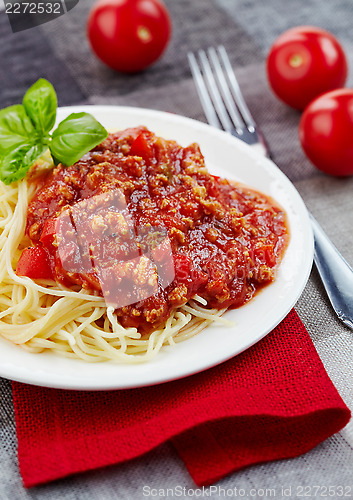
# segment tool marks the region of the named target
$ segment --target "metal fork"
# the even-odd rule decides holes
[[[208,58],[206,52],[202,50],[198,52],[200,67],[194,54],[190,52],[188,54],[189,64],[196,86],[208,123],[220,129],[223,129],[247,143],[253,146],[266,156],[270,156],[269,148],[262,133],[256,124],[244,99],[239,85],[234,73],[224,46],[220,46],[216,49],[212,47],[208,49]]]
[[[270,150],[264,137],[252,116],[242,94],[224,46],[220,46],[216,49],[212,47],[206,51],[200,50],[196,56],[192,52],[188,53],[189,64],[197,91],[205,114],[209,124],[230,133],[258,150],[265,156],[270,157]],[[353,331],[353,270],[338,251],[313,216],[309,214],[312,224],[315,242],[314,260],[330,301],[339,319]]]

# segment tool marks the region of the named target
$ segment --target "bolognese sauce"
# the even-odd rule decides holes
[[[204,158],[197,143],[184,148],[174,141],[162,139],[144,127],[137,127],[111,134],[104,141],[71,167],[66,167],[60,164],[50,173],[37,179],[38,189],[28,207],[26,232],[35,248],[45,252],[47,276],[68,287],[81,287],[94,294],[101,294],[113,305],[120,323],[125,327],[133,326],[144,332],[148,332],[165,322],[172,310],[184,304],[194,296],[202,297],[210,308],[236,308],[249,301],[260,288],[273,281],[289,238],[284,211],[270,198],[253,190],[212,175],[206,170]]]

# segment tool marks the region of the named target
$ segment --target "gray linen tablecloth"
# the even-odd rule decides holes
[[[227,49],[250,108],[268,140],[275,162],[294,183],[312,212],[349,262],[353,265],[353,179],[336,179],[320,174],[305,157],[300,147],[297,131],[300,114],[281,103],[270,92],[266,79],[264,61],[269,48],[276,36],[289,27],[304,24],[317,25],[329,30],[340,39],[353,69],[353,0],[191,0],[165,0],[173,21],[173,38],[163,58],[142,74],[126,76],[112,72],[94,57],[85,38],[85,22],[93,0],[81,0],[75,8],[63,16],[39,27],[12,34],[6,14],[0,11],[0,108],[19,102],[25,91],[38,77],[44,77],[55,83],[60,105],[87,103],[137,106],[169,111],[205,121],[186,61],[186,51],[223,43]],[[188,498],[198,493],[184,466],[172,447],[166,444],[140,458],[125,464],[72,477],[29,490],[23,488],[17,465],[15,425],[10,382],[0,378],[0,499],[20,500],[25,499],[137,499],[151,496]],[[214,490],[206,489],[204,495],[215,499],[234,496],[301,498],[306,492],[301,488],[309,485],[307,496],[332,496],[323,487],[342,486],[342,490],[335,490],[335,496],[353,497],[353,421],[345,429],[301,457],[254,466],[235,473],[219,482]],[[333,382],[347,405],[353,410],[353,334],[335,318],[316,271],[314,270],[296,307]],[[353,83],[351,70],[348,85]]]

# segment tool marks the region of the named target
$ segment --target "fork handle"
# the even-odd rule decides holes
[[[339,319],[349,328],[353,329],[353,270],[339,252],[327,236],[321,227],[311,214],[310,214],[315,240],[314,260],[330,301]]]

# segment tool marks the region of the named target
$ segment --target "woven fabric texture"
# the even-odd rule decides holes
[[[292,311],[280,325],[262,341],[246,352],[219,366],[188,378],[154,387],[110,392],[81,392],[46,389],[13,383],[17,425],[19,464],[25,486],[30,486],[70,474],[130,459],[142,454],[172,437],[175,445],[195,482],[202,486],[215,482],[229,472],[247,465],[273,459],[290,457],[303,453],[342,428],[349,420],[350,414],[328,377],[306,331],[296,313]]]

